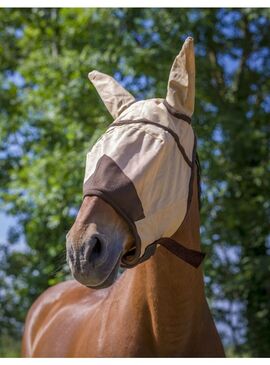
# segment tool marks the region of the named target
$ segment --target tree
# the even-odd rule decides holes
[[[185,37],[192,34],[195,39],[197,66],[197,98],[193,124],[199,137],[199,150],[203,174],[202,241],[208,254],[206,266],[207,293],[217,321],[228,327],[222,335],[238,354],[247,353],[254,356],[269,356],[270,323],[269,282],[269,191],[267,178],[269,171],[269,124],[267,120],[270,108],[269,81],[270,12],[266,9],[86,9],[2,9],[0,13],[0,83],[0,161],[1,205],[7,213],[16,217],[18,222],[9,235],[10,247],[2,246],[0,275],[2,308],[1,329],[11,329],[20,335],[24,316],[30,304],[44,289],[65,277],[68,272],[65,267],[57,272],[57,263],[63,264],[65,235],[71,225],[82,198],[82,183],[86,152],[112,120],[87,79],[88,71],[95,69],[113,75],[139,99],[165,95],[169,68]],[[22,234],[27,246],[20,252],[15,243]]]

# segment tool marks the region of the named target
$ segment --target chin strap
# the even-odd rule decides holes
[[[129,265],[128,262],[121,263],[121,266],[125,268],[130,268],[135,266],[149,259],[153,254],[154,256],[157,246],[157,245],[161,245],[176,256],[181,259],[195,268],[198,268],[202,262],[206,254],[202,252],[196,250],[190,249],[186,247],[180,243],[170,238],[161,238],[151,244],[146,248],[143,256],[133,265]]]
[[[154,242],[155,245],[161,245],[171,252],[172,253],[187,263],[196,268],[198,268],[202,262],[206,254],[202,252],[195,250],[187,248],[180,243],[170,238],[162,238]]]

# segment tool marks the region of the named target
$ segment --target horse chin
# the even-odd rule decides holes
[[[109,287],[116,281],[118,274],[121,258],[120,256],[116,263],[109,275],[101,282],[98,284],[90,284],[90,283],[86,285],[88,288],[95,289],[103,289]]]

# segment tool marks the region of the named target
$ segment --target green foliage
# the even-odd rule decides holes
[[[66,267],[57,272],[57,267],[63,265],[65,235],[71,225],[82,198],[81,192],[86,152],[112,120],[87,79],[88,72],[94,69],[114,75],[138,98],[165,97],[168,74],[172,62],[186,36],[191,34],[195,37],[197,73],[196,109],[193,122],[199,138],[199,151],[203,173],[202,243],[208,254],[205,270],[208,297],[216,319],[227,331],[221,333],[231,355],[270,356],[269,213],[269,153],[270,69],[270,13],[269,9],[28,9],[0,9],[0,204],[5,211],[16,217],[18,224],[9,235],[9,244],[1,244],[0,291],[0,318],[1,338],[8,336],[19,338],[26,312],[33,300],[47,287],[63,279],[67,273]],[[21,251],[16,243],[22,234],[27,248]]]
[[[9,336],[4,336],[0,337],[0,357],[11,358],[20,357],[21,345],[20,341],[17,338],[17,340]]]

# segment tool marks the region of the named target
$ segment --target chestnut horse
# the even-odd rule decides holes
[[[193,158],[192,162],[189,188],[184,185],[184,191],[190,192],[187,202],[183,199],[184,210],[179,204],[179,210],[184,212],[178,227],[167,240],[171,245],[162,244],[161,237],[156,237],[158,244],[142,261],[142,256],[151,244],[144,237],[151,236],[147,224],[143,227],[132,223],[108,199],[93,193],[86,193],[75,222],[67,236],[68,261],[75,280],[66,281],[48,289],[35,301],[28,313],[23,338],[22,355],[28,357],[224,357],[224,351],[205,296],[202,267],[192,259],[199,256],[200,246],[199,194],[198,167]],[[193,113],[195,88],[194,84],[195,70],[193,40],[188,38],[174,63],[170,74],[167,97],[167,105],[156,103],[162,112],[172,114],[173,121],[182,128],[182,135],[187,136],[183,131],[191,131],[191,126],[186,122]],[[130,94],[113,80],[100,73],[91,73],[90,77],[110,112],[115,117],[123,116],[123,112],[136,107]],[[119,277],[117,276],[118,269],[125,257],[138,250],[136,262]],[[156,229],[170,224],[171,216],[161,214]],[[135,237],[133,228],[138,227],[141,245],[134,248]],[[190,139],[182,142],[186,150],[193,151],[188,144]],[[124,195],[121,201],[126,200],[128,205],[129,197]],[[150,194],[152,187],[144,184]],[[153,128],[149,134],[158,133]]]

